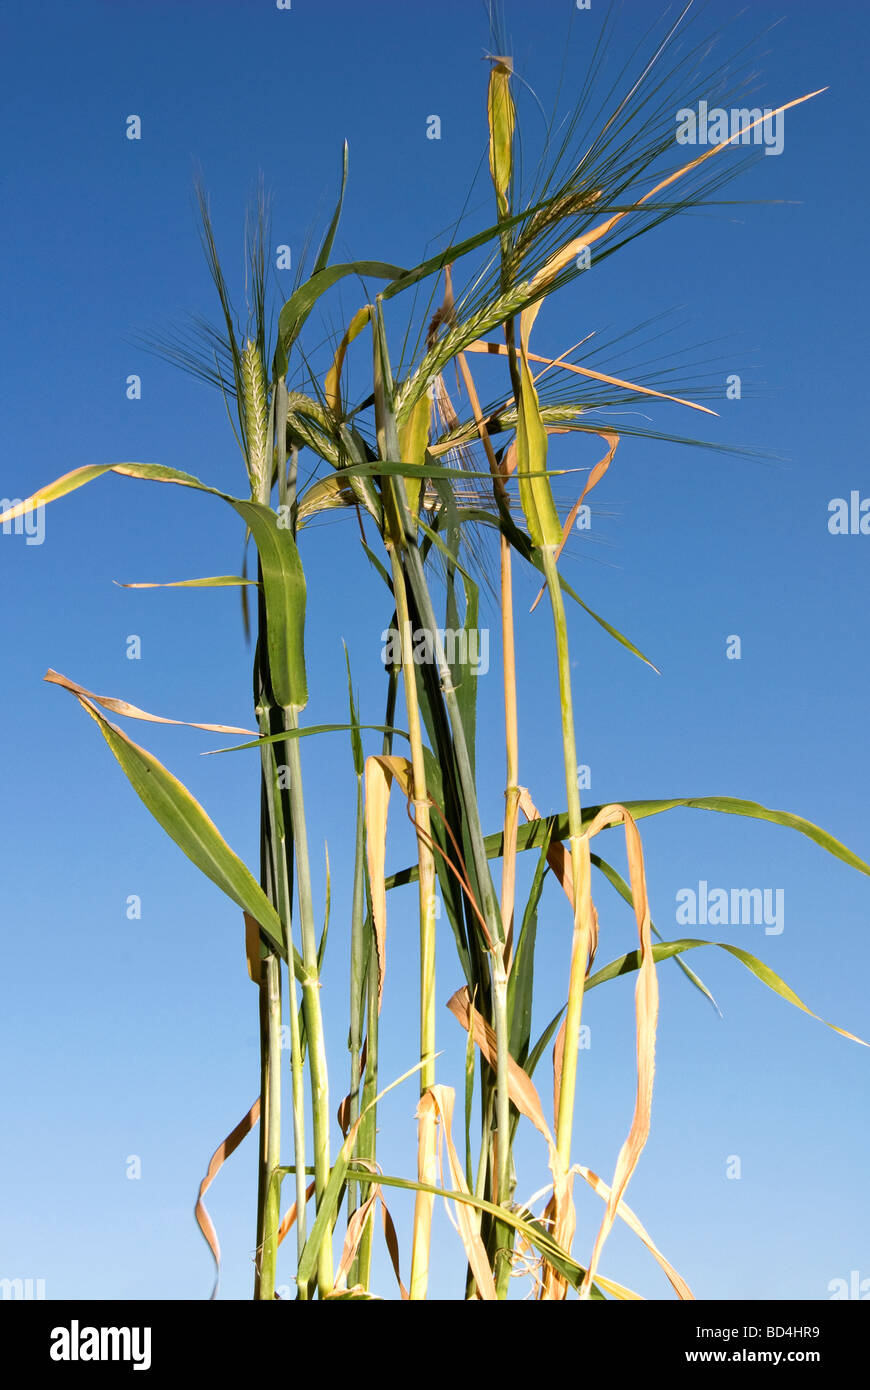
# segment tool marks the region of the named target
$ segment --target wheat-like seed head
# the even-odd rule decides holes
[[[265,370],[256,344],[248,339],[241,356],[244,413],[249,479],[253,495],[262,501],[271,477],[271,452],[268,439],[268,406]]]

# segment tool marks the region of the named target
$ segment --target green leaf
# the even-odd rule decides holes
[[[277,516],[270,508],[259,503],[235,500],[232,505],[246,522],[254,538],[260,557],[267,614],[267,639],[270,681],[276,701],[280,706],[303,710],[308,700],[304,652],[304,634],[306,591],[305,577],[295,540],[289,528],[280,526]]]
[[[472,774],[475,770],[478,674],[471,669],[471,653],[476,650],[478,663],[481,656],[479,628],[479,587],[459,561],[462,533],[452,490],[442,479],[434,484],[442,506],[441,515],[443,538],[436,531],[419,522],[421,527],[446,557],[446,596],[445,629],[451,632],[463,632],[464,649],[454,650],[455,660],[450,665],[451,681],[455,689],[459,715],[463,725]],[[461,624],[457,597],[457,571],[461,579],[465,609]],[[473,646],[473,634],[477,635],[477,648]]]
[[[71,471],[7,512],[3,519],[12,519],[39,505],[66,495],[106,472],[147,480],[176,483],[216,496],[229,503],[245,521],[256,542],[262,565],[267,618],[267,634],[273,691],[279,704],[301,710],[308,701],[303,646],[305,599],[305,580],[295,541],[289,529],[281,527],[275,513],[263,504],[234,497],[203,483],[192,475],[158,464],[126,463],[88,466]]]
[[[540,573],[545,574],[544,563],[540,548],[532,544],[531,539],[517,527],[509,515],[500,516],[483,509],[474,508],[461,511],[459,516],[464,520],[491,526],[502,531],[521,556],[534,566]],[[630,652],[658,673],[658,668],[622,633],[593,610],[580,598],[559,571],[560,588],[612,637]],[[529,473],[527,477],[540,476]]]
[[[283,350],[285,371],[290,350],[318,298],[341,279],[349,275],[367,276],[390,280],[405,273],[400,267],[379,261],[359,261],[350,263],[333,265],[316,271],[284,304],[279,316],[278,333],[279,350],[276,356],[276,369],[280,365],[279,356]]]
[[[352,1172],[355,1179],[398,1189],[425,1193],[451,1201],[462,1202],[495,1218],[500,1222],[511,1227],[540,1252],[575,1289],[579,1289],[586,1271],[562,1249],[543,1226],[525,1209],[514,1209],[496,1205],[471,1193],[447,1189],[423,1183],[359,1169],[354,1166]],[[601,1300],[606,1296],[594,1283],[590,1295],[593,1300]],[[599,1283],[606,1288],[610,1282],[599,1275]]]
[[[870,875],[870,865],[830,834],[807,819],[789,812],[771,809],[756,802],[729,797],[708,797],[683,799],[630,801],[623,803],[636,820],[677,808],[701,809],[768,821],[779,826],[793,829],[806,836],[823,849],[862,873]]]
[[[327,724],[294,729],[283,730],[242,744],[222,749],[210,750],[202,756],[209,756],[221,753],[257,748],[270,743],[283,743],[291,739],[326,733],[351,731],[355,728],[359,730],[368,730],[391,734],[408,739],[408,732],[388,726],[358,724]]]
[[[338,201],[325,237],[314,264],[313,275],[320,273],[327,267],[340,219],[347,179],[348,163],[348,145],[346,139],[343,144],[342,161],[342,174]],[[293,342],[285,343],[279,330],[274,357],[273,375],[276,380],[283,379],[287,373],[289,348]],[[297,334],[302,325],[304,318],[297,328]]]
[[[463,240],[452,245],[410,270],[401,272],[400,277],[390,283],[381,293],[380,299],[387,300],[413,286],[421,280],[439,272],[447,265],[451,265],[465,255],[492,241],[538,212],[553,205],[555,199],[548,199]]]
[[[520,386],[516,435],[517,451],[517,474],[520,498],[530,537],[536,547],[556,548],[562,543],[562,525],[557,512],[551,486],[546,476],[547,447],[547,435],[541,416],[539,404],[527,358],[523,352],[519,362]]]
[[[360,735],[360,726],[354,698],[350,663],[347,645],[343,641],[347,672],[348,694],[350,717],[351,745],[355,772],[358,777],[364,776],[364,757],[362,741]]]
[[[704,798],[626,801],[621,803],[637,821],[673,809],[685,808],[709,810],[763,820],[796,830],[851,867],[870,876],[870,865],[824,830],[800,816],[768,808],[756,802],[727,797],[708,797]],[[520,826],[517,833],[517,851],[541,847],[547,832],[547,821],[542,819]],[[486,837],[484,842],[487,858],[500,858],[503,853],[503,832],[494,832]],[[416,866],[412,866],[394,873],[386,881],[386,888],[390,889],[414,881],[417,876]],[[554,821],[553,838],[563,841],[569,837],[568,812],[549,818]],[[589,825],[601,810],[602,806],[585,807],[582,813],[583,825]]]
[[[480,471],[464,468],[452,468],[428,463],[414,464],[405,461],[389,459],[352,464],[336,470],[337,479],[357,477],[388,476],[398,475],[409,479],[454,479],[460,481],[474,479],[485,479],[491,482],[492,474],[490,470]],[[542,478],[567,475],[588,470],[577,468],[562,468],[540,471],[529,471],[526,476],[530,478]],[[491,523],[494,519],[491,513],[484,513]]]
[[[774,824],[796,830],[845,863],[863,873],[870,876],[870,865],[827,832],[804,818],[787,812],[770,809],[756,802],[728,797],[697,798],[625,801],[617,803],[624,806],[636,820],[680,808],[711,810],[722,813],[769,821]],[[520,827],[518,833],[518,849],[526,849],[539,846],[543,835],[543,822],[539,821]],[[485,842],[488,857],[500,857],[503,849],[503,836],[498,832],[487,837]],[[562,841],[569,836],[567,812],[556,817],[555,838]],[[583,809],[583,822],[588,825],[601,810],[601,805]]]
[[[653,946],[653,958],[657,962],[701,946],[714,946],[731,954],[772,991],[813,1018],[840,1034],[865,1046],[870,1046],[860,1038],[841,1028],[822,1019],[809,1008],[772,968],[750,953],[731,944],[698,939],[681,939],[676,941],[664,942]],[[640,951],[634,951],[617,958],[591,976],[586,983],[586,991],[618,976],[639,969]]]
[[[149,480],[171,482],[224,496],[187,473],[156,464],[126,462],[118,464],[90,465],[75,469],[48,484],[30,497],[10,508],[0,518],[0,522],[11,520],[74,491],[107,472]]]
[[[321,1245],[324,1239],[329,1239],[335,1214],[340,1202],[361,1121],[388,1092],[422,1068],[422,1061],[391,1083],[369,1102],[354,1125],[350,1128],[333,1165],[317,1211],[316,1218],[299,1260],[296,1279],[298,1287],[306,1289],[314,1273]],[[359,1176],[354,1170],[354,1178]]]
[[[437,531],[418,518],[417,523],[418,528],[442,554],[450,565],[462,575],[472,585],[474,582],[468,572],[460,563],[455,553],[439,535]]]
[[[448,865],[445,854],[455,863],[456,850],[448,835],[442,815],[446,813],[446,801],[445,776],[450,787],[454,781],[449,767],[438,758],[427,745],[423,747],[427,792],[442,814],[435,813],[431,819],[431,833],[436,849],[434,856],[436,875],[443,903],[454,938],[460,963],[470,990],[474,990],[474,979],[469,952],[469,946],[465,925],[465,895],[455,873]],[[424,683],[421,687],[421,709],[426,717],[432,717],[428,694]]]
[[[384,581],[391,593],[393,593],[393,586],[391,577],[377,557],[364,540],[361,540],[362,547],[369,561]]]
[[[328,263],[340,219],[347,179],[348,167],[348,144],[346,139],[343,144],[341,185],[337,204],[326,235],[315,262],[314,267],[314,273],[318,273],[326,267]]]
[[[325,849],[325,899],[323,927],[317,953],[317,967],[318,979],[321,974],[329,927],[331,902],[331,881],[328,845]]]
[[[547,1046],[554,1034],[565,1011],[566,1006],[562,1007],[547,1026],[535,1045],[531,1050],[524,1069],[531,1078]]]
[[[287,948],[282,924],[275,909],[247,867],[232,851],[202,807],[185,787],[149,752],[135,743],[103,716],[89,700],[77,695],[80,704],[94,720],[133,788],[151,814],[185,855],[232,900],[255,920],[283,958],[287,960]]]
[[[508,1015],[510,1022],[510,1053],[521,1066],[525,1066],[529,1050],[534,990],[534,965],[538,915],[537,911],[547,871],[547,854],[550,844],[549,835],[542,845],[525,910],[522,925],[508,982]]]

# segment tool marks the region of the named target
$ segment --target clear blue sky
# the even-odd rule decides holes
[[[587,602],[629,634],[662,671],[656,677],[579,613],[571,614],[581,760],[592,768],[591,801],[729,794],[804,813],[869,859],[866,590],[870,537],[828,534],[828,500],[870,490],[866,457],[866,8],[854,1],[779,0],[734,20],[734,48],[781,14],[784,21],[759,47],[760,100],[772,107],[827,84],[828,93],[787,116],[784,153],[760,161],[726,196],[782,202],[707,210],[650,233],[571,287],[539,323],[535,347],[555,353],[593,330],[607,337],[670,311],[671,341],[689,364],[712,355],[723,386],[706,437],[778,454],[766,463],[626,438],[596,495],[592,530],[576,537],[566,573]],[[99,691],[176,718],[248,724],[250,680],[235,591],[126,591],[112,583],[236,572],[243,542],[238,520],[215,499],[111,477],[48,509],[44,545],[0,536],[3,673],[3,1135],[0,1141],[0,1276],[45,1278],[47,1297],[205,1297],[213,1275],[191,1208],[211,1151],[251,1104],[258,1086],[256,995],[245,974],[241,914],[164,839],[76,702],[40,679],[49,665]],[[164,462],[241,492],[241,465],[218,394],[132,344],[134,333],[216,309],[196,234],[191,183],[201,167],[227,274],[242,300],[242,212],[260,169],[274,196],[273,239],[300,255],[307,231],[323,229],[335,196],[341,140],[350,140],[350,180],[336,255],[414,264],[459,211],[484,149],[487,26],[482,5],[294,0],[288,13],[266,0],[61,4],[4,7],[3,392],[2,494],[14,499],[79,464],[136,459]],[[671,963],[664,966],[653,1133],[628,1201],[699,1297],[826,1299],[830,1280],[870,1276],[870,1223],[866,1195],[868,1053],[773,997],[732,958],[711,950],[691,957],[725,1012],[720,1020]],[[676,892],[699,885],[782,889],[785,930],[733,925],[719,934],[767,959],[818,1014],[868,1038],[868,880],[785,829],[696,812],[678,812],[642,825],[654,921],[674,936]],[[308,533],[310,723],[345,718],[342,637],[348,642],[365,720],[381,721],[380,633],[390,615],[349,516]],[[608,1177],[632,1113],[634,1080],[633,983],[623,979],[589,996],[592,1047],[583,1053],[575,1157]],[[324,985],[337,1103],[342,1092],[353,775],[343,735],[304,748],[313,846],[329,841],[334,910]],[[197,794],[235,849],[256,866],[257,755],[202,759],[219,737],[134,724],[129,728]],[[568,0],[506,1],[505,18],[515,64],[549,111],[568,42],[563,106],[575,100],[606,0],[573,17]],[[544,606],[520,624],[521,777],[545,813],[565,804],[548,620]],[[250,1296],[256,1144],[250,1139],[218,1178],[209,1203],[224,1249],[223,1297]],[[392,904],[381,1076],[396,1075],[414,1061],[415,897]],[[500,697],[495,662],[481,683],[483,799],[492,829],[501,809]],[[542,921],[542,1027],[565,990],[567,915],[553,888]],[[602,1270],[653,1298],[671,1294],[657,1267],[630,1234],[613,1233]],[[414,1082],[392,1093],[383,1111],[384,1163],[412,1173]],[[602,963],[632,947],[632,919],[601,886]],[[311,323],[310,346],[348,321],[363,291],[348,280]],[[648,0],[628,0],[617,22],[613,54],[627,53],[660,10]],[[461,1086],[461,1036],[446,1009],[439,1025],[443,1080]],[[451,1291],[462,1263],[457,1239],[440,1215],[438,1294]],[[520,1196],[546,1183],[545,1159],[533,1137],[521,1146]],[[444,921],[437,986],[444,1001],[461,982]],[[648,410],[654,428],[690,432],[698,418],[666,405]],[[576,1252],[588,1253],[600,1213],[583,1197]],[[584,442],[559,445],[565,464],[588,468],[596,456]],[[390,863],[407,863],[412,848],[397,816]],[[740,402],[721,399],[730,372],[747,383]],[[730,21],[741,7],[725,0],[701,24]],[[125,139],[127,115],[142,116],[142,141]],[[141,375],[142,400],[124,398],[128,374]],[[728,635],[742,637],[742,660],[725,660]],[[442,140],[425,139],[429,114],[442,116]],[[141,922],[125,918],[129,894],[142,897]],[[141,636],[142,660],[126,659],[128,635]],[[125,1177],[131,1154],[142,1159],[141,1180]],[[725,1177],[730,1155],[741,1157],[742,1178]],[[393,1210],[404,1233],[409,1209],[397,1196]]]

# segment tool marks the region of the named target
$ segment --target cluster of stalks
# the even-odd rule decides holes
[[[466,1298],[504,1299],[514,1277],[532,1272],[539,1299],[637,1297],[599,1271],[602,1249],[614,1220],[623,1218],[647,1246],[681,1298],[692,1295],[623,1199],[649,1132],[658,1001],[656,963],[672,956],[696,988],[709,991],[681,958],[701,940],[654,941],[637,820],[681,805],[712,809],[789,824],[865,874],[869,866],[811,823],[751,803],[718,797],[581,806],[566,598],[580,602],[558,565],[578,508],[609,468],[621,435],[586,416],[609,401],[661,398],[701,411],[699,403],[529,347],[541,303],[588,268],[590,254],[608,254],[620,225],[650,227],[710,190],[695,177],[709,161],[727,158],[726,141],[639,190],[637,180],[669,149],[665,137],[615,159],[611,143],[624,102],[563,179],[522,204],[515,174],[516,125],[511,60],[491,57],[487,106],[494,223],[409,271],[379,262],[330,263],[344,189],[311,274],[283,305],[271,354],[265,308],[265,240],[254,241],[254,326],[248,337],[237,329],[203,203],[206,253],[220,294],[226,332],[219,383],[235,404],[251,496],[236,498],[169,467],[128,463],[76,469],[6,514],[7,518],[63,495],[104,472],[189,486],[220,497],[237,511],[257,549],[257,578],[222,576],[185,583],[255,589],[254,730],[196,726],[252,734],[261,762],[259,883],[230,849],[204,811],[165,768],[103,715],[157,718],[50,671],[93,717],[142,800],[183,851],[244,910],[248,970],[259,992],[261,1069],[259,1100],[216,1153],[201,1188],[196,1214],[217,1261],[218,1241],[202,1199],[223,1160],[259,1120],[255,1298],[275,1299],[279,1264],[294,1243],[297,1298],[372,1298],[372,1255],[379,1211],[397,1277],[400,1257],[383,1190],[402,1187],[415,1195],[407,1298],[428,1294],[433,1205],[439,1195],[452,1204],[467,1258]],[[301,751],[307,693],[304,647],[306,588],[298,537],[311,518],[335,507],[355,512],[366,553],[388,590],[400,655],[388,668],[384,724],[362,726],[347,665],[356,815],[350,941],[349,1085],[339,1106],[327,1055],[321,970],[325,938],[313,897]],[[378,1167],[378,1049],[389,893],[414,880],[419,894],[419,1047],[405,1075],[419,1082],[417,1177],[388,1176]],[[634,1112],[610,1182],[572,1160],[579,1043],[587,990],[636,970],[637,1090]],[[538,570],[551,611],[567,813],[542,819],[520,778],[513,569],[515,561]],[[469,535],[484,527],[497,536],[506,776],[503,825],[484,834],[475,765],[477,681],[442,643],[440,631],[476,630],[480,596],[467,561]],[[436,1054],[436,909],[439,894],[452,929],[463,983],[448,1004],[467,1036],[463,1102],[466,1152],[461,1156],[452,1133],[455,1090],[441,1079]],[[298,336],[321,295],[346,276],[388,283],[354,315],[321,382],[296,390],[307,369]],[[565,982],[565,1005],[537,1037],[533,1034],[536,922],[548,874],[567,897],[557,968]],[[416,361],[397,374],[388,349],[387,306],[397,296],[441,275],[442,297]],[[548,435],[571,431],[600,437],[606,449],[567,516],[554,494]],[[639,947],[593,972],[599,925],[591,891],[593,868],[634,909]],[[518,1198],[513,1144],[521,1121],[538,1130],[551,1172],[546,1207],[537,1216]],[[394,782],[414,826],[417,862],[388,878],[385,871],[387,808]],[[583,1265],[575,1259],[573,1184],[578,1175],[603,1198],[603,1220]],[[351,410],[344,400],[347,357],[356,340],[371,353],[370,388]],[[482,405],[469,360],[482,352],[500,360],[505,372],[503,397]],[[595,835],[623,826],[630,882],[590,848]],[[482,247],[491,260],[457,303],[450,271]],[[779,977],[746,951],[724,946],[776,993],[805,1008]],[[532,1078],[551,1043],[555,1105],[549,1121]],[[517,910],[517,859],[528,851],[538,856],[528,900]],[[282,1116],[282,1030],[288,1026],[291,1115]],[[321,475],[300,492],[300,451],[318,456]],[[435,660],[415,661],[415,633],[429,633]],[[670,186],[696,179],[683,205],[662,198]],[[364,734],[380,729],[381,751],[364,754]],[[453,365],[462,399],[452,400],[445,374]],[[282,1190],[289,1178],[295,1200],[282,1218]],[[593,614],[630,652],[631,643]]]

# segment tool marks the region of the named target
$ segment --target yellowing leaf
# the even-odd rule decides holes
[[[580,1298],[588,1298],[605,1241],[612,1227],[620,1203],[649,1136],[655,1063],[655,1044],[659,997],[641,841],[635,822],[624,806],[611,805],[602,808],[585,831],[585,839],[590,840],[603,828],[623,821],[633,901],[640,942],[641,961],[635,994],[637,1049],[637,1086],[635,1106],[629,1133],[619,1153],[604,1215],[580,1292]]]
[[[660,192],[731,144],[736,144],[757,125],[828,90],[824,87],[785,104],[749,123],[727,139],[712,147],[662,180],[626,210],[617,212],[593,229],[570,242],[546,262],[530,282],[530,290],[536,290],[545,285],[551,284],[561,271],[585,249],[605,235],[630,212],[637,210]]]
[[[553,1139],[545,1120],[539,1096],[532,1080],[513,1058],[508,1057],[508,1086],[510,1098],[519,1111],[529,1119],[552,1148]],[[495,1033],[476,1008],[471,1008],[468,988],[464,986],[449,999],[447,1006],[467,1031],[473,1030],[474,1039],[495,1074],[497,1070],[497,1045]]]
[[[694,1300],[694,1296],[686,1283],[660,1252],[636,1215],[623,1201],[619,1201],[616,1209],[619,1216],[641,1240],[656,1260],[681,1299],[686,1300]],[[612,1191],[605,1182],[590,1169],[577,1164],[575,1169],[593,1189],[608,1203]],[[598,1274],[595,1281],[604,1287],[606,1281]]]
[[[440,1132],[447,1147],[449,1167],[454,1187],[461,1193],[469,1194],[462,1166],[452,1138],[452,1119],[455,1096],[453,1089],[442,1085],[436,1085],[429,1088],[421,1098],[417,1113],[420,1120],[434,1124],[436,1118],[441,1120]],[[479,1215],[463,1202],[455,1202],[458,1228],[481,1300],[493,1301],[498,1298],[486,1251],[479,1233]]]
[[[260,1098],[258,1097],[248,1112],[239,1123],[217,1148],[210,1159],[206,1174],[201,1182],[195,1207],[195,1219],[211,1251],[215,1264],[215,1280],[210,1299],[215,1299],[218,1291],[220,1272],[220,1246],[214,1225],[203,1200],[204,1196],[223,1164],[258,1122],[260,1113]]]
[[[348,347],[362,331],[370,320],[371,308],[368,304],[356,312],[342,338],[334,358],[333,364],[326,376],[324,384],[324,392],[327,404],[337,417],[342,416],[342,406],[340,384],[343,365]]]
[[[536,353],[526,352],[529,362],[543,363],[549,368],[557,367],[561,370],[574,373],[604,383],[618,386],[633,392],[673,402],[715,416],[719,414],[710,408],[688,400],[584,367],[558,359],[551,359]],[[486,340],[476,340],[467,346],[463,351],[500,355],[507,355],[508,351],[506,345]]]
[[[56,684],[76,695],[95,702],[111,712],[127,717],[150,722],[196,728],[210,732],[248,734],[256,736],[256,731],[242,727],[184,721],[153,715],[117,698],[97,695],[85,689],[70,679],[49,668],[44,677],[45,681]]]

